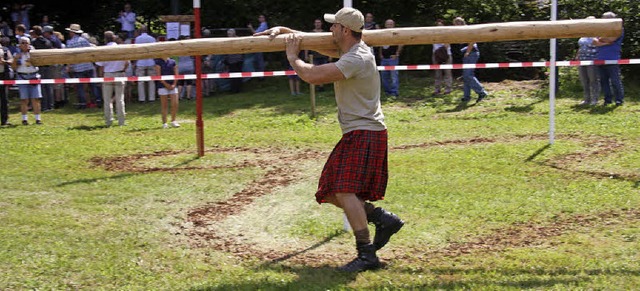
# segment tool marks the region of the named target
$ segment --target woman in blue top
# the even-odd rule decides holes
[[[613,100],[612,91],[615,96],[616,107],[622,105],[624,101],[624,90],[621,77],[620,66],[617,64],[605,64],[599,66],[600,77],[600,81],[605,100],[604,105],[611,104]],[[593,43],[598,47],[597,60],[620,60],[621,56],[621,48],[624,37],[624,30],[619,37],[600,37],[595,39]],[[617,18],[616,14],[612,12],[605,12],[602,17],[604,19]]]
[[[578,66],[580,80],[583,87],[584,99],[580,105],[597,105],[597,101],[600,93],[600,85],[598,68],[594,65]],[[597,58],[598,48],[593,44],[595,37],[583,37],[578,40],[579,47],[575,59],[582,61],[592,61]],[[595,19],[594,15],[586,18],[589,19]]]
[[[487,95],[487,94],[483,87],[477,79],[474,74],[475,68],[471,68],[469,69],[463,69],[463,82],[464,80],[463,95],[462,102],[466,102],[470,101],[470,95],[472,90],[478,94],[478,98],[475,103],[477,103],[483,100]],[[470,43],[465,47],[460,50],[464,53],[463,64],[476,64],[478,60],[480,55],[478,47],[476,43]],[[467,25],[464,19],[460,17],[456,17],[453,21],[453,25]]]
[[[180,124],[176,120],[176,116],[178,109],[178,92],[177,87],[178,79],[168,81],[166,80],[161,80],[157,82],[158,94],[161,99],[161,108],[163,128],[168,128],[167,119],[168,106],[167,99],[167,95],[171,100],[171,126],[176,127],[180,127]],[[158,58],[154,59],[155,63],[155,70],[157,76],[169,75],[178,76],[178,69],[175,60],[168,57],[163,59]]]

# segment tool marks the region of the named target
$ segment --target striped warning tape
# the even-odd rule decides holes
[[[146,76],[90,78],[39,79],[37,80],[0,80],[0,85],[39,84],[66,84],[89,83],[99,83],[131,81],[147,81],[196,79],[196,74],[185,74],[187,75],[167,76]],[[518,68],[533,67],[546,67],[550,66],[550,61],[543,61],[539,62],[523,62],[501,63],[453,64],[431,65],[433,64],[417,65],[378,66],[378,70],[382,71],[389,70],[427,70],[450,69]],[[292,69],[285,71],[246,72],[201,74],[202,79],[216,79],[237,78],[264,77],[292,75],[297,74]],[[562,67],[594,65],[615,64],[625,65],[634,64],[640,64],[640,59],[622,59],[620,60],[609,60],[605,61],[601,60],[591,61],[557,61],[555,66]]]

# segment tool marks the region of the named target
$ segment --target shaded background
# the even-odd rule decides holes
[[[550,0],[486,0],[482,1],[460,0],[370,0],[354,0],[352,5],[365,13],[370,12],[375,15],[376,22],[382,26],[385,19],[391,18],[396,21],[397,27],[420,26],[432,26],[436,19],[441,18],[450,24],[452,19],[458,16],[464,17],[469,24],[512,21],[546,20],[550,18]],[[43,15],[48,15],[56,30],[62,31],[72,23],[80,23],[84,31],[100,36],[104,30],[119,31],[120,25],[115,19],[127,1],[137,14],[139,23],[147,24],[154,34],[164,34],[164,24],[158,21],[158,15],[179,14],[192,14],[192,1],[160,0],[147,0],[98,2],[85,0],[41,1],[14,1],[0,4],[2,20],[8,19],[12,3],[29,3],[34,5],[30,12],[32,25],[39,24]],[[239,36],[248,35],[247,24],[251,22],[254,27],[258,27],[257,16],[264,13],[270,26],[283,25],[302,30],[312,30],[314,19],[321,18],[324,13],[337,11],[343,4],[340,0],[290,1],[276,0],[236,0],[214,1],[202,0],[202,26],[211,30],[212,36],[223,37],[225,28],[238,28]],[[626,32],[623,53],[624,59],[640,56],[640,0],[559,0],[558,19],[580,19],[591,15],[599,17],[606,11],[613,11],[624,19]],[[485,43],[480,44],[481,62],[536,61],[548,59],[549,45],[547,40]],[[544,78],[543,68],[522,68],[524,69],[486,70],[482,77],[489,80]],[[405,48],[401,64],[418,64],[431,63],[431,45],[418,45]],[[559,39],[558,44],[558,60],[572,59],[577,48],[577,39]],[[267,54],[274,69],[281,69],[280,53]],[[623,66],[626,77],[639,75],[640,69],[636,66]],[[454,43],[454,63],[460,57]]]

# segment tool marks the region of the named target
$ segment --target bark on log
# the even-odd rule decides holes
[[[486,42],[562,38],[576,38],[584,36],[601,36],[614,37],[622,34],[622,19],[583,19],[582,20],[536,21],[496,23],[461,26],[431,27],[417,27],[369,30],[363,32],[363,39],[369,46],[396,45],[412,45],[442,43]],[[70,64],[86,62],[123,60],[133,60],[174,56],[221,54],[265,52],[284,51],[284,35],[280,35],[276,39],[270,40],[265,36],[256,37],[214,38],[196,39],[168,42],[80,48],[53,50],[34,50],[31,54],[31,61],[35,66],[55,64]],[[300,48],[315,50],[336,48],[330,33],[305,33]]]

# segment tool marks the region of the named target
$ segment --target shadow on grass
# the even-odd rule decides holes
[[[261,280],[245,280],[235,283],[228,283],[216,286],[207,286],[190,289],[195,291],[208,290],[326,290],[339,289],[356,279],[357,274],[346,273],[338,271],[335,267],[326,265],[320,266],[295,266],[281,265],[280,263],[296,256],[317,248],[329,242],[340,235],[344,234],[343,230],[338,230],[324,239],[305,249],[291,253],[264,263],[255,268],[256,272],[268,271],[280,273],[295,273],[295,280],[288,282],[281,282]]]
[[[344,233],[342,230],[338,230],[321,241],[305,249],[288,254],[279,258],[274,259],[262,265],[264,266],[268,266],[281,262],[285,261],[298,255],[303,254],[309,251],[317,248],[329,242],[335,238],[343,234]]]
[[[82,125],[78,125],[80,126],[70,127],[69,126],[68,130],[73,130],[88,131],[92,131],[104,129],[109,128],[105,125],[98,125],[92,126]]]
[[[292,266],[280,266],[278,267],[270,268],[262,271],[269,270],[280,273],[294,273],[295,279],[291,281],[282,281],[268,280],[265,278],[256,278],[248,275],[246,279],[242,278],[235,283],[227,283],[214,286],[206,286],[189,289],[195,291],[222,290],[303,290],[343,290],[351,282],[355,281],[357,274],[350,274],[337,271],[334,267],[324,266],[318,267]]]
[[[536,158],[538,156],[551,147],[551,144],[546,144],[546,145],[542,147],[539,149],[526,159],[525,158],[525,162],[530,162]]]
[[[609,106],[597,105],[593,106],[589,105],[583,105],[577,104],[570,107],[576,112],[587,112],[590,114],[606,114],[616,110],[617,106],[607,105]]]
[[[546,100],[539,99],[539,100],[529,104],[521,106],[513,106],[507,107],[503,110],[516,113],[524,113],[533,111],[535,105],[541,103],[545,101]]]
[[[99,181],[113,179],[120,179],[130,177],[138,174],[136,173],[123,173],[117,175],[104,177],[88,179],[81,179],[70,181],[64,182],[56,185],[56,187],[62,187],[70,185],[83,184],[87,184]]]
[[[468,102],[460,102],[457,106],[451,109],[446,110],[438,112],[439,113],[451,113],[460,112],[468,109],[473,107],[477,105],[477,103],[473,102],[474,103]]]

